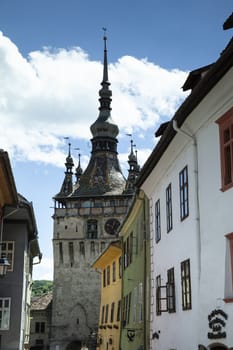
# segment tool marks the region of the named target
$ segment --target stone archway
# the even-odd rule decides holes
[[[67,345],[66,350],[81,350],[82,345],[80,341],[73,341]]]

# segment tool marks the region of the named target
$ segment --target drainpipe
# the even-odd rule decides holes
[[[200,214],[199,193],[199,186],[198,165],[198,152],[196,136],[178,127],[177,122],[174,118],[172,124],[174,130],[178,133],[186,137],[187,137],[193,141],[194,151],[194,165],[195,181],[196,201],[197,218],[196,216],[197,224],[197,225],[198,253],[197,251],[198,257],[198,278],[200,282],[201,270],[201,237],[200,218]]]

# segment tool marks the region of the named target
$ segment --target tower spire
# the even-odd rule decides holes
[[[132,134],[128,134],[126,135],[131,137],[130,143],[131,145],[130,149],[130,153],[128,157],[129,170],[128,171],[128,177],[126,182],[125,193],[133,193],[135,190],[135,186],[136,180],[140,172],[140,167],[138,163],[137,156],[137,151],[136,149],[134,153],[134,149],[136,146],[133,141],[132,136]]]
[[[58,195],[56,196],[60,196],[60,197],[69,195],[72,193],[73,189],[73,180],[72,182],[73,173],[72,169],[74,165],[72,156],[71,155],[71,144],[69,141],[68,146],[68,154],[66,158],[65,168],[66,167],[65,175],[61,189]],[[67,136],[65,139],[69,139]]]
[[[108,85],[110,85],[108,81],[108,70],[107,53],[107,43],[106,45],[107,40],[106,31],[108,29],[104,28],[103,27],[104,35],[103,39],[104,41],[104,58],[103,75],[103,82],[101,83],[105,83],[104,82],[108,83]]]

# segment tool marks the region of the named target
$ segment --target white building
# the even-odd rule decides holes
[[[233,349],[233,169],[233,41],[231,41],[215,63],[192,72],[184,84],[184,90],[192,89],[190,94],[169,123],[163,123],[155,135],[161,138],[144,166],[138,184],[150,199],[152,291],[151,312],[151,349],[167,350],[222,349]]]

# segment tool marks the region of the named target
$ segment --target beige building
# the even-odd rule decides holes
[[[94,268],[101,272],[101,301],[99,317],[99,325],[97,341],[97,349],[102,350],[108,349],[110,350],[119,349],[120,339],[121,304],[121,267],[122,257],[121,242],[120,240],[112,242],[100,256],[96,260],[93,265]]]

